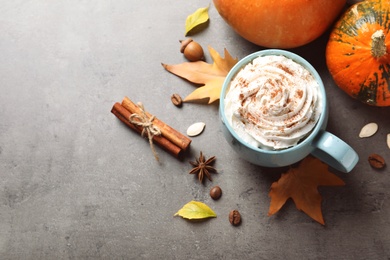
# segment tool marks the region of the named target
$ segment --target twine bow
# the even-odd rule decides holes
[[[151,149],[156,160],[159,161],[159,158],[155,150],[153,143],[153,137],[161,135],[161,130],[153,124],[153,120],[155,119],[155,116],[148,117],[146,114],[143,106],[141,102],[136,105],[140,108],[141,114],[134,113],[130,115],[129,120],[132,124],[139,126],[143,128],[141,134],[141,136],[145,136],[146,133],[147,135]]]

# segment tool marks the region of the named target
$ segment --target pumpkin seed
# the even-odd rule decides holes
[[[389,148],[390,150],[390,133],[388,134],[387,135],[387,145]]]
[[[200,134],[201,134],[205,127],[205,123],[201,122],[196,122],[198,123],[195,123],[188,127],[187,131],[187,135],[190,136],[196,136]]]
[[[375,123],[368,123],[370,124],[366,124],[361,130],[359,134],[360,139],[361,138],[364,138],[369,137],[373,135],[377,132],[378,128],[378,125]]]

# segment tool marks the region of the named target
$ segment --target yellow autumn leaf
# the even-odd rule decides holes
[[[216,213],[208,206],[204,203],[197,201],[190,201],[190,202],[184,205],[174,216],[180,216],[187,219],[202,219],[214,217],[217,217]]]
[[[219,99],[222,86],[226,76],[230,70],[237,62],[237,58],[233,58],[225,48],[224,51],[224,58],[221,57],[218,52],[209,46],[210,55],[214,62],[210,64],[204,61],[188,62],[174,65],[170,65],[162,63],[162,66],[168,71],[193,83],[199,84],[204,86],[199,87],[183,100],[185,102],[197,101],[201,100],[208,99],[208,105]]]
[[[208,11],[209,7],[204,7],[206,8],[201,8],[197,9],[194,13],[190,15],[186,18],[185,27],[185,36],[187,36],[190,32],[192,30],[196,27],[207,22],[209,19]]]

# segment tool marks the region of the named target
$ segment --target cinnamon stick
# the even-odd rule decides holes
[[[120,103],[116,102],[112,108],[111,112],[121,121],[124,123],[133,130],[141,134],[143,130],[143,128],[130,123],[129,118],[132,113],[122,106]],[[183,150],[179,147],[163,136],[161,135],[156,135],[154,136],[153,137],[153,142],[158,145],[165,150],[173,155],[178,158],[181,158],[182,152]]]
[[[181,133],[163,122],[156,117],[153,121],[153,124],[161,130],[162,136],[169,140],[171,142],[185,151],[189,146],[191,142],[191,139]],[[129,111],[130,111],[131,114],[135,113],[140,114],[141,112],[140,108],[135,104],[127,97],[125,97],[122,102],[122,106]],[[153,116],[151,114],[145,111],[146,115],[149,117]]]

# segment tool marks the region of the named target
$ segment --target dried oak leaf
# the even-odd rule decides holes
[[[281,177],[278,181],[273,183],[270,190],[269,195],[271,199],[268,215],[269,217],[279,211],[288,199],[292,198],[297,208],[298,209],[304,212],[313,219],[323,225],[325,225],[321,209],[321,204],[322,198],[318,191],[318,186],[341,186],[345,185],[344,181],[335,175],[328,171],[328,166],[315,157],[307,156],[300,164],[297,168],[291,168],[285,173]]]
[[[188,62],[174,65],[170,65],[162,63],[162,66],[168,71],[193,83],[204,85],[199,87],[184,99],[183,102],[188,102],[208,99],[208,104],[210,104],[217,100],[219,100],[220,94],[224,80],[230,70],[237,62],[237,58],[233,58],[225,48],[224,51],[225,58],[222,58],[212,47],[208,47],[211,56],[214,62],[210,64],[204,61]]]

